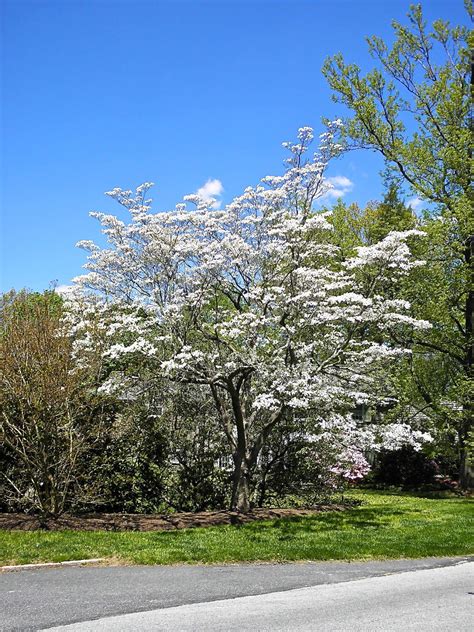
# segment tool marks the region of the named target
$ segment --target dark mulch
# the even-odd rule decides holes
[[[9,530],[22,530],[26,531],[44,529],[53,531],[62,530],[97,531],[164,531],[188,528],[214,526],[229,524],[241,524],[259,520],[268,520],[282,518],[313,515],[320,512],[345,510],[349,506],[342,504],[317,505],[310,509],[287,509],[269,508],[255,509],[245,514],[232,511],[212,511],[197,513],[154,514],[147,515],[141,514],[106,514],[94,513],[77,516],[65,514],[58,518],[42,520],[37,516],[14,513],[8,513],[0,514],[0,529]]]

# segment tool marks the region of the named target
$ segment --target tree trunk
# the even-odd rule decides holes
[[[468,381],[467,398],[463,407],[463,420],[459,439],[460,447],[460,459],[459,482],[461,488],[466,490],[472,488],[474,480],[473,473],[470,462],[469,441],[473,423],[473,412],[474,404],[472,400],[470,383],[474,378],[473,364],[474,360],[474,260],[473,252],[474,250],[474,236],[470,236],[466,241],[465,248],[465,260],[467,267],[468,288],[465,307],[465,327],[467,346],[466,350],[465,369],[465,373]]]
[[[244,513],[248,513],[250,510],[250,493],[249,489],[250,475],[249,469],[246,463],[246,459],[238,456],[234,460],[233,487],[231,506],[231,509],[237,511]]]
[[[267,470],[264,470],[260,483],[259,488],[259,492],[258,501],[257,503],[259,508],[262,508],[266,498],[267,486],[266,478],[267,476]]]
[[[462,446],[461,449],[460,461],[459,478],[459,485],[462,490],[469,490],[474,488],[474,469],[470,463],[470,455],[468,450],[466,446]]]
[[[234,470],[233,475],[233,485],[231,503],[231,509],[245,513],[250,512],[250,482],[251,474],[257,464],[258,457],[270,434],[275,425],[280,421],[284,412],[284,406],[271,414],[269,419],[254,441],[250,445],[249,428],[254,420],[252,415],[246,419],[241,399],[241,391],[245,377],[241,376],[234,385],[233,378],[227,379],[225,389],[230,397],[232,409],[232,417],[227,411],[224,403],[219,396],[216,386],[211,385],[211,389],[220,419],[222,420],[224,431],[233,449]],[[232,426],[232,420],[235,425],[236,436],[234,437]]]
[[[462,490],[469,490],[474,488],[474,465],[471,461],[470,445],[470,441],[472,425],[472,402],[467,402],[463,409],[464,417],[458,436],[459,444],[459,485]]]

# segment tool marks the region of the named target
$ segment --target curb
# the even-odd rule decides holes
[[[32,570],[46,568],[51,568],[67,566],[80,566],[90,564],[94,564],[99,563],[105,561],[106,558],[92,558],[94,559],[73,560],[61,562],[39,563],[28,564],[18,565],[14,565],[4,566],[0,567],[0,572],[12,572],[26,570]]]

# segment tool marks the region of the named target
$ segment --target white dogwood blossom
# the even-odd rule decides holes
[[[338,248],[331,242],[332,227],[326,214],[316,210],[315,203],[329,188],[324,176],[328,160],[339,151],[332,140],[337,121],[323,136],[320,151],[310,156],[309,147],[314,134],[311,128],[300,128],[297,143],[284,144],[290,153],[284,175],[265,177],[257,187],[250,187],[223,209],[216,209],[213,201],[193,194],[171,211],[152,214],[147,182],[134,193],[116,188],[107,194],[131,212],[129,223],[102,213],[93,213],[109,243],[104,249],[88,241],[78,244],[89,252],[87,272],[75,282],[107,307],[106,331],[114,340],[103,356],[117,360],[129,354],[141,354],[162,375],[179,382],[197,384],[210,389],[235,461],[233,505],[244,510],[248,505],[248,479],[264,443],[274,427],[291,411],[338,411],[360,402],[374,402],[382,395],[384,366],[406,353],[394,345],[391,330],[429,326],[410,317],[408,303],[386,298],[383,288],[422,263],[412,259],[408,242],[419,235],[418,231],[394,232],[374,246],[358,248],[357,256],[342,262]]]

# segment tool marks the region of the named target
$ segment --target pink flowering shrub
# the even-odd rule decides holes
[[[363,454],[359,449],[352,447],[347,447],[340,455],[338,460],[335,465],[329,468],[328,483],[330,487],[339,488],[348,484],[354,484],[362,480],[366,474],[371,470],[370,466]]]

